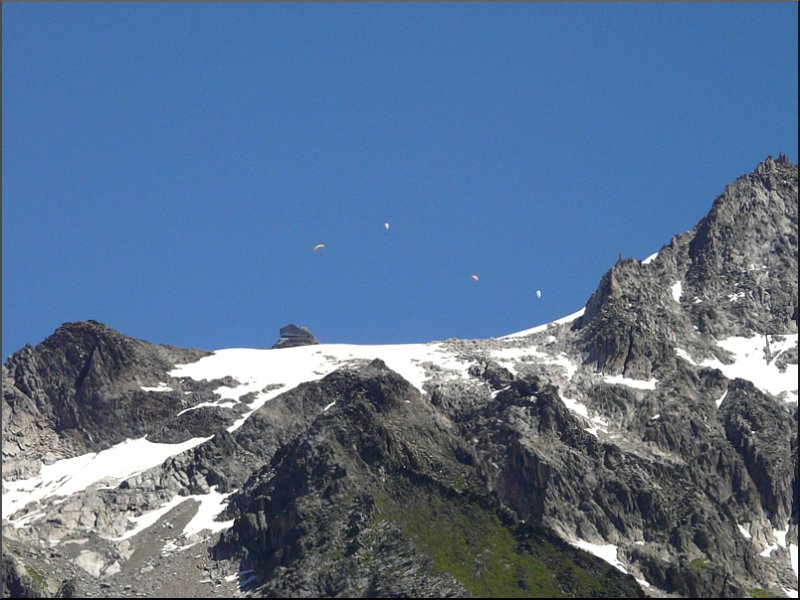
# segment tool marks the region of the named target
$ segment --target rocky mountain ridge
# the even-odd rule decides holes
[[[502,338],[399,346],[294,345],[266,350],[226,350],[213,353],[148,344],[91,321],[65,324],[40,345],[16,352],[3,367],[3,487],[4,595],[24,593],[94,596],[553,596],[733,597],[797,595],[797,167],[782,156],[767,160],[726,188],[703,220],[644,261],[621,259],[603,278],[582,312],[548,325]]]

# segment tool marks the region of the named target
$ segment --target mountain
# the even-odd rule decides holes
[[[232,349],[210,352],[149,344],[92,321],[64,324],[42,343],[13,354],[3,366],[3,580],[5,597],[369,596],[796,597],[798,525],[797,167],[783,156],[768,159],[723,190],[704,219],[645,260],[621,259],[607,272],[583,309],[558,321],[499,338],[375,346],[318,343],[306,329],[288,326],[272,349]]]

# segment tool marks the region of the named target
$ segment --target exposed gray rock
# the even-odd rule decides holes
[[[286,348],[309,345],[320,344],[316,338],[307,328],[297,326],[293,324],[289,324],[280,329],[280,339],[271,347],[274,349]]]
[[[222,430],[233,423],[236,415],[229,409],[218,407],[203,406],[180,414],[152,433],[147,436],[149,440],[155,442],[176,444],[192,438],[201,437]]]
[[[201,382],[172,379],[167,374],[176,364],[193,362],[210,353],[203,351],[156,345],[129,337],[95,321],[66,323],[35,348],[28,346],[10,356],[3,368],[3,454],[4,476],[8,481],[37,475],[43,459],[53,461],[107,448],[126,439],[152,435],[160,439],[182,440],[194,436],[211,434],[231,419],[219,411],[176,417],[184,409],[216,398],[210,390],[224,383],[232,385],[235,381]],[[148,391],[141,388],[153,388],[166,391]]]
[[[484,360],[473,365],[468,369],[468,373],[472,376],[485,380],[493,390],[499,390],[511,384],[514,378],[513,374],[505,368],[493,361],[489,360]]]
[[[645,265],[636,260],[621,260],[603,277],[597,290],[588,300],[584,315],[576,321],[575,328],[580,330],[588,361],[603,371],[645,379],[655,372],[675,366],[674,348],[678,341],[684,346],[702,345],[701,333],[720,339],[733,335],[791,333],[797,331],[797,275],[798,169],[786,160],[776,161],[769,158],[751,174],[741,177],[716,199],[710,213],[691,231],[673,238],[651,263]],[[673,290],[682,294],[676,302]]]
[[[269,465],[254,473],[235,500],[236,523],[216,548],[217,556],[240,556],[244,567],[255,569],[261,576],[263,596],[389,596],[444,597],[498,593],[497,584],[481,583],[481,552],[489,565],[499,542],[469,519],[460,510],[472,511],[478,523],[494,524],[496,535],[522,545],[506,557],[519,565],[508,589],[526,590],[528,586],[549,586],[554,579],[536,580],[524,566],[532,562],[545,571],[552,566],[541,555],[553,542],[538,531],[521,540],[497,515],[502,509],[486,492],[470,449],[442,423],[431,405],[423,401],[417,391],[377,359],[365,367],[333,373],[317,384],[328,398],[338,398],[335,408],[318,416],[304,435],[279,449]],[[558,555],[578,571],[599,578],[604,593],[615,597],[642,595],[634,581],[595,559],[584,556],[565,545]],[[451,560],[465,561],[466,573],[458,571],[458,577],[442,572],[448,540],[429,539],[422,531],[441,527],[456,536],[468,536],[472,555]],[[543,411],[542,426],[552,432],[561,412]],[[584,595],[589,589],[576,584],[570,593]],[[413,513],[431,515],[423,522],[414,523]],[[518,384],[523,390],[537,384]]]
[[[72,598],[76,597],[76,585],[74,579],[68,579],[63,581],[56,593],[54,597],[57,598]]]
[[[746,380],[735,379],[730,385],[726,396],[720,407],[719,416],[723,423],[727,438],[743,459],[753,482],[759,490],[762,506],[770,519],[777,528],[782,529],[792,516],[792,506],[795,501],[797,486],[797,410],[793,415],[783,406],[778,405]]]

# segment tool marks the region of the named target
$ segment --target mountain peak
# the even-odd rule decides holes
[[[756,167],[755,171],[760,173],[780,170],[784,168],[792,168],[793,166],[791,159],[781,152],[775,160],[774,158],[770,155]]]
[[[716,198],[710,211],[691,231],[674,237],[649,265],[633,260],[619,260],[603,277],[598,288],[589,299],[583,317],[574,324],[582,333],[589,360],[601,370],[648,377],[657,366],[675,358],[671,340],[678,332],[690,338],[706,333],[718,339],[734,335],[795,333],[797,328],[798,169],[781,153],[777,161],[769,157],[754,169],[731,184]]]

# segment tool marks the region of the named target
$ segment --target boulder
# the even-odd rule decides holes
[[[301,346],[319,344],[319,342],[316,338],[307,328],[297,326],[293,324],[289,324],[280,329],[280,338],[272,347],[272,349],[277,349]]]

